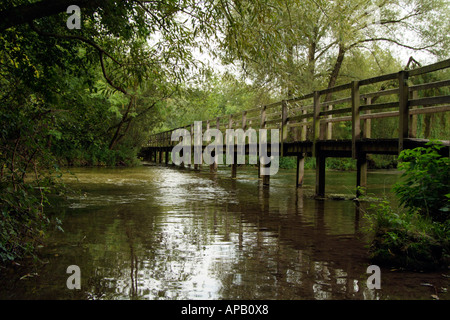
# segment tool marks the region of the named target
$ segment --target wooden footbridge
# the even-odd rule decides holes
[[[450,59],[441,62],[411,70],[407,70],[363,80],[355,81],[342,85],[314,92],[304,96],[284,100],[230,115],[226,115],[202,122],[203,132],[211,128],[222,130],[229,129],[280,129],[280,156],[297,156],[297,170],[296,185],[301,186],[303,182],[305,157],[316,157],[316,196],[325,196],[325,162],[327,157],[349,157],[357,160],[357,171],[356,186],[367,187],[367,154],[382,154],[397,155],[403,150],[425,145],[430,140],[417,138],[419,115],[434,114],[439,113],[441,117],[446,117],[446,112],[450,111]],[[194,123],[186,126],[152,135],[147,145],[142,149],[141,154],[145,160],[169,164],[169,155],[178,141],[171,141],[172,132],[178,129],[186,129],[194,133]],[[395,122],[398,126],[394,136],[382,136],[372,137],[371,131],[372,125],[382,126],[386,118],[396,118]],[[448,157],[450,143],[446,137],[442,154]],[[236,179],[237,165],[235,160],[231,167],[231,177]],[[450,133],[450,124],[443,121],[446,135]],[[270,183],[270,175],[261,176],[265,185]],[[217,171],[217,162],[209,166],[212,172]],[[200,165],[194,165],[194,169],[198,169]]]

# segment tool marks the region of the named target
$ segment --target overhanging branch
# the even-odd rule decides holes
[[[26,4],[21,5],[0,11],[0,32],[12,27],[27,23],[37,19],[58,14],[58,13],[65,12],[70,5],[77,5],[86,8],[86,7],[93,8],[104,5],[106,1],[94,0],[43,0],[43,1]]]

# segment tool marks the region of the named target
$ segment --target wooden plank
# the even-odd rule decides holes
[[[444,81],[440,81],[423,84],[414,85],[409,87],[409,91],[411,92],[421,90],[425,90],[434,88],[438,88],[446,86],[450,86],[450,80],[442,80]]]
[[[305,127],[313,124],[313,122],[311,121],[307,122],[301,122],[291,123],[291,122],[286,125],[289,127]],[[324,122],[322,123],[331,122],[335,122],[333,121],[324,121],[327,119],[323,119],[322,118],[321,123]]]
[[[360,85],[361,86],[368,85],[380,82],[386,81],[393,80],[397,78],[397,73],[390,73],[392,74],[388,74],[371,78],[359,81]]]
[[[321,103],[321,107],[325,106],[334,105],[338,104],[351,102],[351,97],[347,97],[347,98],[340,99],[326,102]]]
[[[450,105],[445,106],[429,107],[426,108],[414,109],[409,110],[409,115],[428,114],[433,113],[450,112]],[[399,111],[388,111],[390,112],[385,112],[366,114],[360,116],[360,120],[372,119],[376,119],[392,117],[399,117]],[[338,122],[351,121],[353,117],[349,116],[344,116],[346,117],[342,117],[330,119],[322,119],[321,122]]]
[[[283,120],[281,119],[275,119],[271,120],[266,120],[266,122],[264,123],[268,124],[279,123]]]
[[[304,114],[292,117],[288,117],[289,122],[293,122],[299,120],[301,120],[314,117],[314,113],[304,113]],[[305,110],[304,110],[305,112],[307,111]]]
[[[413,109],[408,112],[411,114],[424,114],[435,113],[446,112],[450,111],[450,105],[446,105],[444,106],[440,106],[423,108]]]
[[[398,88],[395,89],[383,90],[375,92],[363,94],[361,95],[361,99],[373,98],[376,97],[385,96],[389,95],[398,94]]]
[[[356,160],[358,151],[357,150],[356,142],[360,140],[361,136],[360,119],[360,103],[359,84],[358,80],[352,83],[352,158]]]
[[[409,102],[409,106],[423,106],[428,105],[445,104],[450,103],[450,95],[445,95],[447,96],[439,96],[422,98],[411,100]]]
[[[281,109],[280,111],[271,113],[266,113],[266,117],[267,119],[275,117],[276,118],[281,118]]]
[[[397,102],[389,102],[387,103],[383,103],[367,105],[360,106],[360,111],[377,110],[387,109],[392,108],[397,108],[399,103]]]
[[[295,97],[290,99],[285,100],[290,103],[310,99],[314,97],[314,94],[312,93],[299,97]]]
[[[339,114],[348,113],[352,112],[352,108],[350,107],[348,108],[344,108],[340,109],[330,110],[320,112],[320,116],[325,116]]]
[[[449,59],[434,64],[419,68],[415,69],[409,71],[409,76],[415,76],[440,70],[443,69],[449,68],[450,66],[450,59]]]

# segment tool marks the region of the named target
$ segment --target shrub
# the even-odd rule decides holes
[[[402,175],[403,180],[394,185],[393,190],[400,201],[400,206],[394,209],[388,200],[380,201],[376,204],[371,206],[372,211],[365,216],[368,223],[366,230],[372,233],[373,238],[369,246],[370,259],[375,263],[411,269],[433,269],[442,266],[448,266],[450,262],[450,222],[448,218],[449,204],[449,159],[441,156],[438,151],[443,147],[436,143],[429,143],[426,148],[419,148],[402,151],[398,159],[402,160],[398,168],[405,171]]]
[[[448,217],[448,213],[450,210],[450,194],[449,190],[450,172],[450,158],[439,155],[439,151],[443,146],[435,142],[429,142],[427,148],[418,148],[402,151],[399,157],[399,169],[405,171],[402,176],[405,180],[396,184],[393,189],[400,201],[400,203],[411,211],[416,211],[431,218],[435,221],[445,221]]]
[[[448,265],[450,261],[450,248],[449,244],[450,234],[450,226],[448,222],[444,223],[434,222],[429,218],[418,213],[399,209],[395,211],[388,201],[384,200],[377,204],[370,207],[374,211],[370,214],[366,215],[366,220],[369,222],[366,230],[372,232],[373,239],[369,246],[369,252],[372,262],[381,265],[388,265],[392,267],[400,267],[408,269],[429,270]]]

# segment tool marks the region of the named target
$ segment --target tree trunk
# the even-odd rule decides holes
[[[311,42],[308,49],[308,72],[309,80],[312,86],[309,88],[308,92],[313,91],[315,73],[316,65],[316,58],[315,56],[317,48],[317,44],[315,41],[311,41]]]
[[[293,97],[294,92],[293,85],[294,81],[293,77],[294,73],[293,52],[293,46],[292,44],[288,44],[287,53],[287,59],[288,77],[286,86],[287,92],[287,97],[289,98]]]
[[[128,115],[134,102],[134,97],[131,97],[126,111],[123,115],[121,120],[117,127],[114,135],[109,145],[109,149],[112,150],[116,145],[121,138],[120,134],[122,127],[123,126],[125,122],[130,121],[128,118]],[[129,126],[128,124],[128,126],[127,129]]]
[[[336,84],[337,79],[339,75],[346,52],[346,50],[343,45],[339,45],[339,50],[337,58],[333,69],[329,79],[328,88],[333,88]],[[325,101],[330,101],[332,97],[332,93],[327,93]]]

